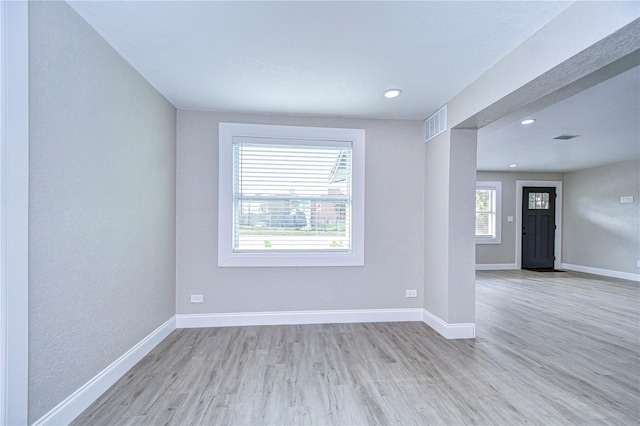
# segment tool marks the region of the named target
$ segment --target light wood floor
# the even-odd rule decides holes
[[[640,423],[640,284],[576,273],[542,273],[526,271],[479,272],[477,276],[477,339],[446,341],[423,323],[386,323],[214,328],[176,330],[77,419],[73,425],[166,424],[182,425],[199,424],[355,424],[481,424],[511,425],[520,424],[591,424],[636,425]]]

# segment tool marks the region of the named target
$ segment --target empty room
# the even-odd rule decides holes
[[[1,79],[0,222],[1,312],[0,425],[230,424],[383,425],[639,424],[640,414],[640,3],[631,1],[150,1],[1,1],[0,6]]]

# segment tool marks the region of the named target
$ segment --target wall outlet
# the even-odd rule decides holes
[[[634,201],[634,197],[632,196],[622,196],[619,199],[621,204],[622,203],[633,203]]]
[[[512,216],[507,216],[507,222],[512,222],[514,221],[514,217]]]
[[[191,303],[203,303],[204,299],[204,296],[200,294],[191,294],[191,295],[190,299]]]
[[[638,260],[637,263],[637,267],[640,268],[640,260]]]
[[[417,296],[417,290],[413,289],[409,290],[406,290],[406,297],[409,298],[416,298]]]

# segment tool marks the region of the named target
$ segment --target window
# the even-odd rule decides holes
[[[364,264],[364,130],[219,123],[219,199],[218,266],[355,266]]]
[[[549,197],[549,193],[545,192],[540,193],[529,193],[528,204],[528,210],[537,210],[539,209],[544,210],[550,209]]]
[[[475,233],[476,239],[476,243],[483,244],[501,244],[501,220],[500,216],[501,204],[501,182],[492,182],[484,181],[476,183],[476,229]]]

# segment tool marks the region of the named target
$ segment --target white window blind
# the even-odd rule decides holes
[[[233,143],[233,252],[263,251],[351,251],[352,198],[352,146],[349,142],[309,141],[275,141],[263,138],[236,137]]]
[[[263,267],[364,266],[365,196],[365,130],[358,129],[268,125],[236,123],[219,123],[218,267]]]

